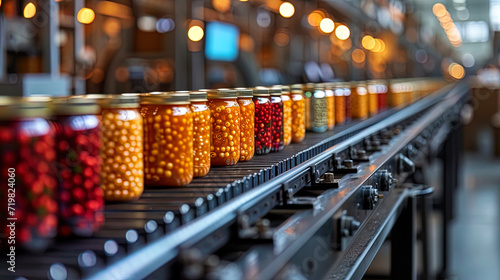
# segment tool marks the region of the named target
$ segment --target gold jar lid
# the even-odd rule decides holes
[[[190,101],[189,94],[187,93],[164,92],[153,92],[148,94],[140,96],[140,104],[149,105],[189,105]]]
[[[283,85],[285,86],[281,86],[282,92],[282,94],[290,94],[291,90],[291,87],[287,85]]]
[[[265,87],[257,87],[253,89],[253,95],[256,96],[262,96],[266,97],[270,96],[270,89]]]
[[[219,89],[215,90],[209,90],[207,91],[207,95],[208,99],[236,99],[237,97],[237,92],[236,90],[228,89]]]
[[[294,84],[290,86],[292,92],[293,91],[302,91],[303,87],[301,84]]]
[[[49,106],[51,99],[50,97],[12,97],[0,96],[0,120],[6,120],[22,118],[48,117],[50,114],[50,110]]]
[[[251,98],[253,97],[253,93],[252,89],[248,88],[236,88],[237,94],[238,97],[245,98]]]
[[[191,91],[193,92],[189,92],[190,96],[190,101],[193,102],[204,102],[208,101],[207,96],[207,92],[203,91]]]
[[[270,88],[270,95],[273,96],[281,96],[282,94],[282,90],[281,86],[277,87],[278,86],[274,86]]]
[[[99,103],[100,104],[102,108],[139,108],[139,102],[140,96],[138,95],[108,95],[107,97],[102,99]]]
[[[315,90],[323,90],[325,89],[325,85],[323,84],[317,83],[319,84],[315,84],[314,87]]]
[[[52,111],[54,115],[92,115],[99,114],[100,110],[97,98],[88,98],[77,96],[71,97],[56,97],[52,99],[51,106]]]

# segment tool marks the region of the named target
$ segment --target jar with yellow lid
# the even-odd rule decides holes
[[[280,151],[284,149],[284,129],[283,112],[282,91],[281,87],[274,87],[270,89],[271,100],[272,120],[272,147],[271,151],[276,152]]]
[[[314,89],[314,93],[310,99],[310,118],[311,122],[310,125],[312,131],[317,133],[321,133],[327,131],[327,103],[325,90],[323,85],[317,84]]]
[[[254,129],[255,125],[255,106],[253,100],[253,93],[252,89],[241,88],[237,88],[238,103],[240,107],[240,157],[239,161],[248,161],[252,159],[254,155],[255,143]]]
[[[208,101],[206,92],[198,91],[190,92],[191,109],[193,113],[193,155],[194,177],[202,177],[208,174],[211,165],[210,150],[211,127],[210,116],[210,111],[207,104]]]
[[[290,86],[281,86],[282,91],[283,113],[283,122],[284,138],[284,142],[285,146],[287,146],[291,143],[292,139],[292,102],[291,95]]]
[[[335,104],[335,123],[341,125],[345,123],[346,119],[346,98],[344,94],[345,85],[342,83],[336,83],[334,88]]]
[[[270,153],[272,146],[272,109],[271,105],[270,92],[269,88],[258,87],[253,90],[253,101],[255,105],[255,153],[259,155],[266,154]]]
[[[192,180],[194,175],[193,164],[193,116],[190,104],[189,94],[185,93],[161,93],[141,96],[140,100],[141,112],[144,124],[144,163],[145,185],[153,187],[181,187],[189,184]]]
[[[334,88],[334,84],[332,83],[329,83],[325,84],[325,92],[327,104],[327,129],[329,130],[333,130],[335,126],[335,101]]]
[[[139,198],[143,192],[144,188],[143,145],[143,120],[139,110],[139,96],[123,95],[108,95],[100,101],[102,122],[103,145],[101,154],[103,159],[102,174],[102,184],[104,191],[106,201],[122,201],[135,200]]]
[[[2,190],[0,194],[0,217],[1,233],[8,237],[15,237],[15,245],[26,250],[40,253],[44,251],[52,244],[57,233],[58,220],[57,189],[57,182],[52,165],[56,159],[55,146],[55,129],[46,119],[50,113],[48,106],[49,98],[0,97],[0,179],[2,183]],[[1,242],[0,247],[6,250],[10,245],[5,242]],[[15,228],[8,227],[11,221],[15,221]]]
[[[372,117],[378,113],[379,106],[378,105],[378,95],[379,87],[378,88],[379,82],[380,81],[374,80],[368,82],[367,88],[368,92],[369,108],[369,113]]]
[[[366,86],[363,82],[356,82],[352,81],[351,84],[351,113],[353,119],[363,119],[368,117],[368,95],[367,91]]]
[[[210,151],[211,151],[211,162],[212,166],[217,166],[234,165],[239,161],[240,157],[240,107],[237,101],[237,94],[236,90],[224,89],[220,89],[216,90],[210,90],[207,92],[208,96],[208,105],[211,113],[212,135]]]
[[[306,132],[305,121],[305,101],[302,89],[302,85],[296,84],[291,86],[292,114],[292,143],[299,143],[303,141],[305,137]]]
[[[101,123],[97,115],[101,111],[95,99],[85,98],[62,98],[53,98],[52,103],[53,116],[52,120],[56,128],[56,140],[57,160],[54,164],[59,184],[59,202],[60,224],[59,233],[64,236],[73,235],[88,237],[93,235],[104,222],[104,194],[101,185],[101,148],[102,144]]]

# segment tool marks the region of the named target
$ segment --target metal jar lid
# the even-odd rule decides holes
[[[70,97],[75,98],[94,99],[102,108],[139,108],[139,94],[112,94],[114,95],[108,94],[90,94],[88,95],[81,95]]]
[[[238,97],[245,98],[251,98],[253,97],[253,93],[252,89],[248,88],[236,88],[237,94]]]
[[[207,92],[203,91],[191,91],[193,92],[189,92],[190,96],[190,101],[193,102],[204,102],[208,101],[207,96]]]
[[[277,86],[274,86],[270,88],[270,95],[273,96],[281,96],[282,94],[282,90],[281,86],[275,87]]]
[[[292,92],[293,91],[302,91],[303,88],[301,84],[295,84],[290,86]]]
[[[219,89],[215,90],[209,90],[207,91],[207,95],[208,99],[236,99],[237,97],[237,92],[236,90],[228,89]]]
[[[291,87],[287,85],[283,85],[285,86],[281,86],[282,92],[282,94],[290,94],[291,90]]]
[[[70,115],[68,116],[77,115],[94,115],[100,113],[100,108],[98,103],[98,99],[94,98],[84,98],[78,97],[72,96],[74,97],[56,97],[52,99],[51,105],[52,111],[54,115]]]
[[[6,120],[20,118],[49,117],[50,113],[50,109],[49,106],[51,99],[50,97],[10,97],[0,96],[0,120]]]
[[[269,97],[270,95],[270,89],[265,87],[257,87],[253,89],[253,96],[258,96]]]
[[[189,94],[187,93],[164,92],[163,92],[155,92],[148,94],[140,96],[140,104],[143,105],[189,105],[190,101]]]

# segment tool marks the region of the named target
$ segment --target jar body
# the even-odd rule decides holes
[[[327,129],[330,130],[334,129],[335,123],[335,99],[333,90],[329,89],[328,89],[326,90],[325,91],[326,95],[327,107]]]
[[[381,90],[382,91],[378,92],[377,96],[378,110],[381,111],[385,110],[387,107],[387,89],[385,85],[383,85],[379,87],[381,87]]]
[[[55,117],[54,122],[56,129],[57,173],[59,184],[59,194],[60,234],[66,236],[72,234],[85,237],[92,236],[104,222],[104,194],[101,184],[101,168],[102,160],[100,154],[102,144],[101,127],[100,119],[94,115],[80,115],[78,116],[61,116]]]
[[[272,114],[271,101],[269,97],[258,96],[254,96],[253,101],[255,105],[255,153],[259,155],[263,154],[267,154],[271,151],[272,143]]]
[[[369,103],[367,91],[365,87],[358,86],[358,87],[351,88],[351,92],[352,116],[353,119],[363,119],[367,117],[368,115],[368,109]]]
[[[102,131],[103,137],[102,158],[103,162],[102,171],[102,184],[104,191],[106,201],[122,201],[135,200],[139,198],[143,192],[144,188],[143,145],[143,121],[138,109],[134,108],[103,108],[101,112],[102,118]]]
[[[304,141],[306,131],[305,122],[305,103],[304,96],[300,93],[291,93],[292,105],[292,142],[297,143]]]
[[[57,189],[57,182],[53,167],[56,157],[54,141],[55,134],[54,127],[46,120],[42,118],[31,118],[22,120],[0,121],[0,179],[4,185],[0,197],[0,205],[2,209],[0,213],[2,231],[6,237],[15,236],[17,245],[27,250],[40,253],[46,250],[52,243],[57,233],[58,220]],[[7,218],[15,218],[15,229],[7,226],[11,223]],[[1,245],[8,249],[7,241]]]
[[[247,98],[241,97],[238,98],[238,103],[240,107],[240,157],[239,161],[248,161],[252,159],[254,155],[255,143],[255,135],[254,137],[255,129],[255,106],[253,100],[249,97]]]
[[[144,122],[144,164],[145,186],[154,186],[179,187],[189,184],[193,178],[193,121],[192,112],[189,105],[169,105],[141,104],[141,112]]]
[[[352,116],[352,110],[351,93],[351,89],[349,88],[344,88],[345,106],[345,122],[349,122],[351,120]]]
[[[314,90],[312,89],[307,89],[304,91],[305,111],[305,127],[307,131],[311,131],[311,99],[313,95]]]
[[[208,107],[207,102],[191,102],[191,109],[193,113],[193,165],[194,177],[202,177],[207,175],[210,169],[210,140],[211,134],[210,111]]]
[[[290,94],[287,93],[282,95],[283,109],[283,122],[284,138],[284,142],[285,146],[287,146],[291,143],[292,139],[292,100]]]
[[[370,91],[368,95],[369,103],[369,114],[372,116],[376,115],[378,112],[378,97],[376,92],[372,92]]]
[[[284,133],[283,110],[283,104],[281,96],[271,96],[272,116],[272,147],[271,152],[277,152],[283,150],[284,146],[285,146],[284,141]]]
[[[327,102],[325,92],[321,90],[316,90],[310,100],[311,102],[311,109],[310,107],[311,115],[311,129],[313,132],[320,133],[327,131]]]
[[[335,123],[338,124],[344,124],[346,117],[346,98],[344,95],[344,91],[342,88],[338,88],[334,90],[335,100]]]
[[[211,150],[211,165],[214,166],[235,165],[239,160],[240,156],[240,108],[236,99],[210,99],[208,104],[211,114],[212,133],[210,152]]]

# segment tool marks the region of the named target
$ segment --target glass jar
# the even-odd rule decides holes
[[[346,119],[346,98],[344,94],[344,84],[338,82],[335,86],[334,90],[335,100],[335,120],[336,124],[344,124]]]
[[[238,98],[237,100],[240,107],[240,157],[239,161],[248,161],[252,159],[254,155],[255,143],[255,106],[253,100],[253,93],[252,89],[238,88],[237,93]]]
[[[302,88],[301,84],[291,85],[292,114],[292,143],[298,143],[302,142],[305,138],[306,131],[305,122],[305,102],[303,94]]]
[[[312,83],[307,83],[307,84],[303,86],[303,91],[305,103],[305,119],[306,129],[307,131],[311,131],[311,98],[313,98],[314,88],[314,84]]]
[[[390,89],[387,95],[388,99],[388,105],[391,107],[398,107],[403,105],[404,101],[403,84],[397,81],[393,81],[390,86]]]
[[[379,90],[378,86],[379,82],[375,80],[373,81],[369,81],[367,88],[368,92],[369,108],[369,113],[372,117],[378,113],[378,90]]]
[[[56,159],[55,146],[55,129],[45,118],[49,113],[47,106],[49,99],[40,99],[12,97],[0,97],[0,179],[2,183],[2,190],[0,194],[0,219],[1,231],[6,239],[1,244],[2,249],[6,249],[14,244],[7,242],[7,238],[15,238],[15,245],[26,250],[42,253],[52,244],[57,232],[58,221],[57,216],[58,207],[57,202],[57,182],[53,168]],[[9,226],[11,222],[15,223],[14,227]]]
[[[327,104],[327,129],[329,130],[333,130],[335,126],[335,98],[333,88],[334,90],[334,84],[332,83],[328,83],[326,84],[325,85],[325,92]]]
[[[368,95],[366,87],[363,82],[351,82],[351,115],[353,119],[362,119],[367,118],[368,114]]]
[[[282,93],[281,87],[274,87],[270,89],[271,99],[272,124],[272,147],[271,152],[276,152],[280,151],[284,149],[284,133],[283,110]]]
[[[100,100],[102,123],[103,145],[101,154],[103,162],[102,171],[102,184],[104,191],[106,201],[121,201],[136,200],[140,197],[144,190],[143,146],[143,120],[139,110],[139,96],[125,95],[107,95],[106,98]]]
[[[284,142],[285,146],[287,146],[291,143],[292,139],[292,102],[290,90],[290,86],[282,86],[282,91],[283,113],[283,122],[284,138]]]
[[[211,166],[210,149],[211,126],[210,117],[210,111],[207,104],[208,101],[206,92],[190,92],[191,108],[193,115],[193,155],[194,177],[202,177],[208,174]]]
[[[100,109],[95,99],[79,98],[54,98],[52,102],[53,108],[53,122],[56,128],[56,148],[57,154],[56,173],[59,184],[59,192],[60,234],[64,236],[72,235],[87,237],[92,236],[104,222],[104,194],[101,184],[101,167],[102,161],[100,153],[102,144],[101,123],[98,116]]]
[[[313,132],[320,133],[327,131],[327,103],[326,96],[323,85],[317,84],[314,89],[314,93],[310,99],[311,105],[310,109],[311,115],[310,113],[311,119],[311,129]]]
[[[237,94],[236,90],[222,89],[217,90],[212,90],[208,91],[209,108],[211,113],[212,133],[211,145],[210,149],[211,153],[211,162],[212,166],[234,165],[239,161],[240,155],[240,107],[237,101]]]
[[[379,112],[384,111],[387,107],[387,96],[388,88],[386,82],[382,81],[379,81],[381,82],[377,84],[377,96],[378,110]]]
[[[194,175],[193,164],[193,115],[190,107],[189,94],[185,93],[160,93],[140,96],[141,113],[144,124],[144,163],[145,185],[153,187],[159,186],[164,187],[181,187],[189,184],[192,180]]]
[[[270,90],[267,88],[257,88],[253,90],[253,101],[255,105],[255,153],[259,155],[266,154],[270,153],[272,145],[272,114],[270,94]]]

